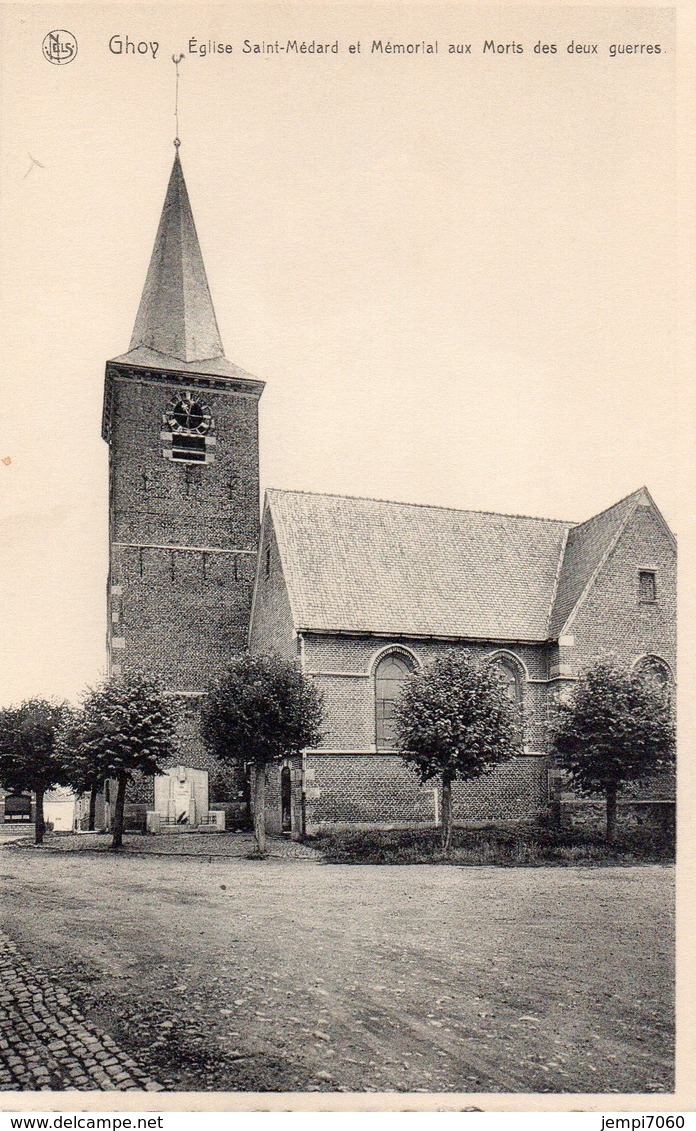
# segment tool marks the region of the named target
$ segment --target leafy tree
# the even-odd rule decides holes
[[[245,655],[232,661],[227,670],[208,692],[202,712],[202,735],[211,752],[223,765],[251,763],[254,771],[253,794],[254,833],[259,853],[265,852],[265,784],[268,765],[319,743],[323,712],[321,695],[314,682],[303,674],[297,665],[274,655]]]
[[[175,709],[155,680],[137,671],[117,677],[111,677],[87,692],[81,710],[73,719],[64,740],[72,752],[72,767],[77,779],[82,781],[117,779],[117,792],[113,828],[112,851],[122,848],[125,798],[128,783],[137,772],[149,776],[161,773],[164,767],[176,754]]]
[[[0,783],[6,790],[34,792],[36,800],[35,839],[37,845],[42,843],[45,831],[44,808],[44,794],[56,786],[69,784],[68,769],[57,739],[67,711],[66,703],[54,703],[38,698],[25,700],[20,706],[0,711]]]
[[[674,724],[670,707],[664,692],[649,684],[640,673],[621,668],[612,661],[602,661],[587,670],[577,683],[570,699],[558,703],[554,742],[554,751],[559,765],[568,772],[571,787],[586,796],[604,794],[606,801],[606,841],[611,844],[615,835],[618,792],[624,784],[643,779],[673,764],[675,747]]]
[[[94,759],[90,751],[80,745],[83,731],[84,716],[82,711],[71,709],[66,714],[63,726],[59,734],[59,745],[66,762],[70,785],[78,795],[89,794],[89,806],[88,829],[93,832],[96,822],[96,802],[97,796],[104,784],[104,777],[101,767]]]
[[[519,752],[519,711],[508,697],[503,679],[495,666],[479,662],[466,653],[449,652],[435,659],[427,668],[409,678],[395,707],[397,745],[404,759],[424,782],[439,776],[442,782],[442,851],[447,855],[451,850],[452,827],[451,787],[454,780],[472,780]]]

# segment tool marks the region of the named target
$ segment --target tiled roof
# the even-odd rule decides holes
[[[266,498],[274,526],[296,629],[323,631],[366,632],[388,635],[483,638],[496,640],[539,641],[558,637],[636,505],[655,506],[644,487],[582,524],[551,520],[300,492],[269,490]]]
[[[296,628],[304,629],[517,640],[546,640],[549,614],[569,522],[335,496],[271,490],[267,494]]]
[[[569,533],[548,633],[552,638],[560,633],[574,608],[631,512],[642,498],[649,503],[649,498],[642,489],[628,496],[601,513],[572,528]]]

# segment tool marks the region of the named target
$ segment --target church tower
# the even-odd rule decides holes
[[[264,383],[225,359],[177,146],[174,162],[129,350],[106,364],[103,435],[109,446],[109,556],[107,645],[109,670],[114,675],[137,669],[158,677],[166,691],[179,699],[183,721],[181,756],[189,767],[204,769],[209,765],[196,730],[201,695],[229,658],[246,646],[257,553],[259,514],[258,404]]]

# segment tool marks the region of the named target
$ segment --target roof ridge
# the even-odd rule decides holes
[[[555,606],[559,590],[570,533],[573,527],[570,527],[565,533],[560,547],[555,572],[551,598],[548,611],[547,622],[547,633],[550,635],[554,617]]]
[[[522,518],[534,521],[552,523],[570,528],[577,528],[577,524],[571,521],[516,513],[498,512],[469,508],[440,506],[436,504],[419,503],[363,496],[346,495],[330,492],[319,492],[296,489],[274,488],[268,487],[265,491],[280,494],[291,494],[322,498],[331,498],[355,501],[374,502],[403,507],[413,507],[464,514],[479,514],[493,517],[516,518]]]
[[[578,530],[589,523],[601,517],[625,503],[630,499],[638,495],[642,492],[647,490],[646,486],[641,486],[621,499],[607,507],[603,510],[591,516],[580,524],[574,524],[573,529]]]

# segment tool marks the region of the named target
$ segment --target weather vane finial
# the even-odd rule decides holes
[[[179,83],[179,64],[185,58],[184,54],[180,54],[178,57],[174,55],[172,57],[176,70],[175,101],[175,113],[176,135],[174,141],[174,145],[177,151],[181,144],[179,136],[178,105]]]

